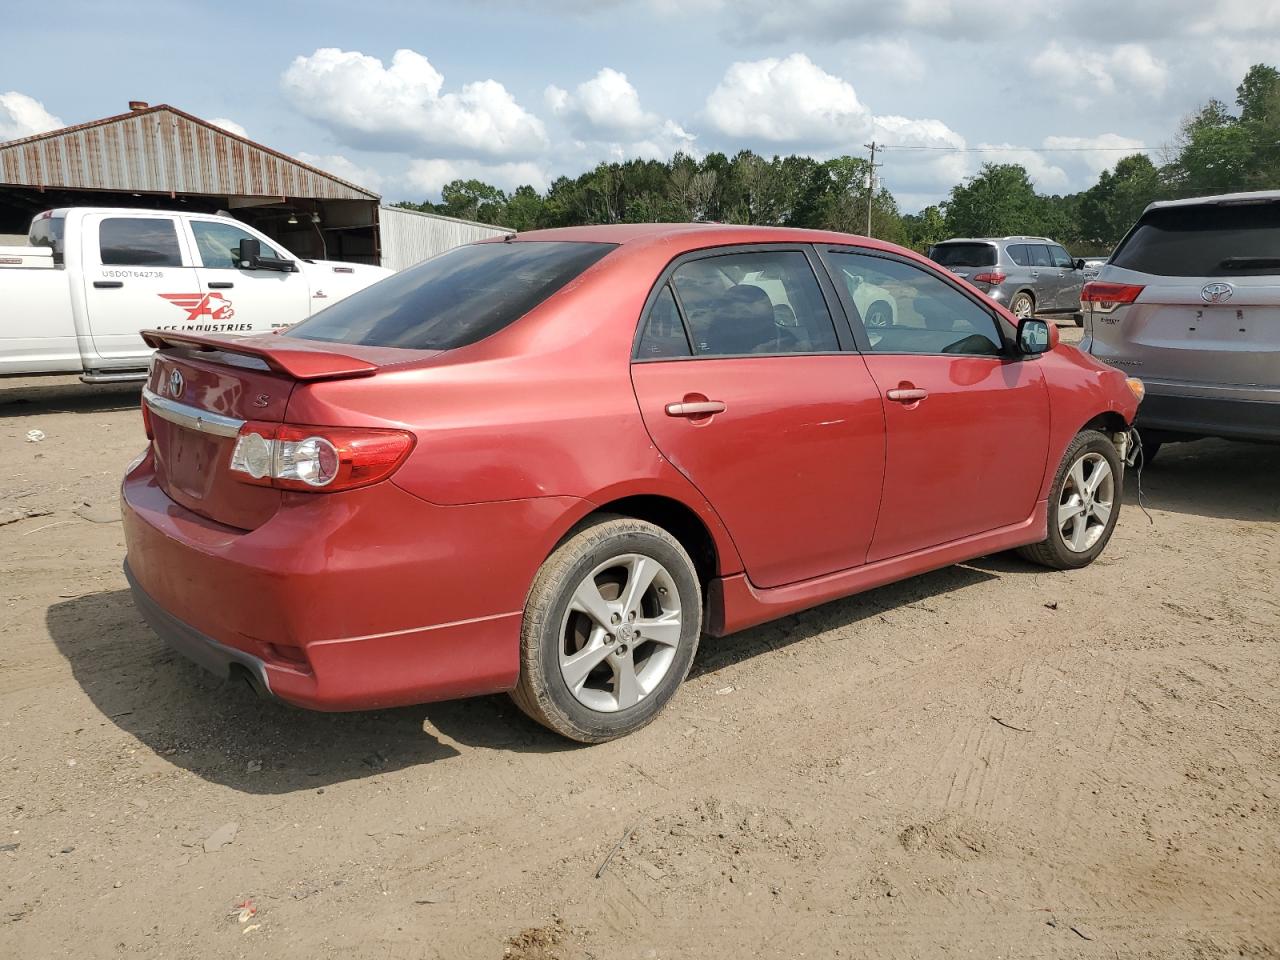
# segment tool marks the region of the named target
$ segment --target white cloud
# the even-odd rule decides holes
[[[522,157],[536,155],[548,146],[543,122],[520,106],[502,84],[492,79],[467,83],[457,92],[443,92],[444,78],[423,55],[407,49],[396,50],[388,68],[379,59],[357,52],[323,47],[309,56],[298,56],[282,76],[283,91],[302,112],[328,127],[348,145],[377,150],[409,150],[425,146],[444,154],[459,156],[479,154],[494,157]]]
[[[871,131],[871,113],[859,100],[851,84],[821,69],[802,53],[795,53],[783,59],[772,58],[732,64],[706,101],[706,117],[721,134],[730,137],[756,139],[776,143],[819,146],[852,145]]]
[[[60,118],[49,113],[41,102],[15,90],[0,94],[0,142],[22,138],[60,128],[66,125]]]
[[[1043,147],[1052,150],[1063,150],[1057,155],[1063,164],[1073,158],[1086,168],[1094,178],[1114,166],[1116,162],[1132,153],[1142,152],[1145,145],[1141,140],[1112,133],[1106,133],[1093,137],[1050,136],[1043,139]]]
[[[541,192],[549,186],[550,178],[545,169],[535,162],[511,162],[491,164],[468,160],[427,159],[412,161],[403,178],[404,185],[416,195],[438,198],[442,187],[454,179],[478,179],[509,192],[522,185],[529,184]]]
[[[638,92],[623,73],[606,67],[600,70],[595,77],[578,85],[573,94],[554,86],[547,87],[546,100],[553,113],[577,121],[579,125],[591,129],[627,136],[642,135],[660,125],[660,117],[641,108]]]
[[[358,186],[365,187],[375,191],[380,189],[384,181],[383,176],[372,168],[358,165],[341,154],[318,155],[303,151],[295,154],[296,159]]]
[[[1005,143],[979,143],[972,155],[978,163],[1015,164],[1023,166],[1039,191],[1046,193],[1060,193],[1068,189],[1070,178],[1067,171],[1051,162],[1046,155],[1028,147]]]
[[[1029,60],[1028,65],[1031,74],[1047,82],[1064,99],[1082,108],[1091,105],[1097,98],[1136,93],[1149,97],[1160,97],[1169,85],[1169,68],[1143,44],[1121,44],[1106,51],[1090,45],[1068,49],[1055,40]]]
[[[245,128],[235,121],[227,118],[218,117],[208,120],[209,123],[236,135],[248,139],[248,134]]]

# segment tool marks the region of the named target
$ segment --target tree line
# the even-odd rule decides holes
[[[953,187],[947,200],[914,214],[902,214],[892,193],[881,186],[869,189],[871,166],[863,157],[843,156],[823,161],[800,155],[766,158],[746,149],[731,157],[717,151],[699,159],[678,153],[668,162],[638,159],[601,164],[576,178],[558,177],[543,194],[527,184],[510,193],[476,179],[455,180],[443,187],[441,202],[403,203],[399,206],[510,227],[518,230],[600,223],[714,221],[732,223],[795,226],[865,234],[869,203],[872,235],[921,250],[952,236],[1046,235],[1084,255],[1109,252],[1152,200],[1235,191],[1280,188],[1280,71],[1265,63],[1251,67],[1238,87],[1235,108],[1214,99],[1183,120],[1160,165],[1141,152],[1122,158],[1085,191],[1064,195],[1037,194],[1026,169],[1018,164],[985,163],[976,175]]]

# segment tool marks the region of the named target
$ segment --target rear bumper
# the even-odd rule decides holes
[[[1280,443],[1280,402],[1273,402],[1216,397],[1187,396],[1158,392],[1159,388],[1148,381],[1146,396],[1138,411],[1136,425],[1141,429],[1165,431],[1199,437],[1215,437]]]
[[[222,676],[243,665],[264,692],[294,705],[321,710],[371,709],[496,692],[512,688],[518,676],[520,626],[526,593],[539,565],[553,547],[559,531],[584,510],[574,498],[547,498],[445,507],[429,504],[388,482],[338,495],[286,495],[276,515],[251,532],[211,522],[176,503],[158,486],[149,454],[123,481],[122,500],[128,576],[138,608],[159,635],[192,660]]]

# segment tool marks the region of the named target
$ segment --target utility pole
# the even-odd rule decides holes
[[[870,162],[867,180],[867,221],[866,236],[870,237],[872,233],[872,208],[875,185],[875,172],[879,165],[875,161],[878,144],[874,140],[869,144],[864,144],[870,151]]]

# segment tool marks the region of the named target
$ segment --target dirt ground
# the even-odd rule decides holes
[[[1042,571],[1003,554],[943,570],[703,645],[688,683],[663,717],[636,736],[604,746],[576,748],[525,720],[504,697],[364,714],[317,715],[257,700],[247,688],[221,684],[166,649],[132,609],[120,567],[124,547],[115,503],[118,475],[143,444],[135,386],[87,388],[69,379],[0,383],[0,957],[541,958],[943,957],[1260,958],[1280,955],[1280,449],[1212,441],[1167,448],[1143,477],[1151,524],[1137,508],[1133,483],[1113,544],[1094,566],[1072,574]]]

